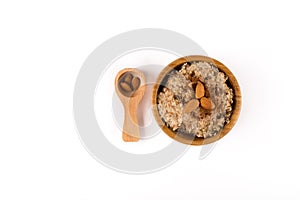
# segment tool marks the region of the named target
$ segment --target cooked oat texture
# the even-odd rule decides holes
[[[196,61],[197,62],[186,63],[181,66],[179,70],[173,70],[167,74],[165,84],[158,96],[158,112],[163,120],[170,129],[180,134],[185,134],[204,138],[211,137],[219,133],[223,128],[225,124],[230,122],[230,118],[232,111],[233,95],[233,91],[226,83],[228,77],[224,73],[219,71],[217,67],[212,63]],[[199,107],[188,113],[184,113],[183,109],[187,102],[195,98],[195,90],[192,85],[200,81],[205,86],[206,96],[210,98],[215,105],[215,109],[210,111],[206,110],[201,107]]]

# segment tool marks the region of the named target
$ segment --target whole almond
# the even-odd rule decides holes
[[[120,82],[120,86],[123,91],[126,92],[132,92],[132,90],[130,86],[130,85],[125,82]]]
[[[201,107],[208,110],[213,110],[215,107],[214,103],[211,101],[211,99],[204,97],[203,96],[200,100]]]
[[[183,112],[185,113],[189,113],[196,109],[199,105],[199,101],[197,99],[193,99],[191,100],[185,104],[184,109],[183,107]]]
[[[124,82],[125,82],[130,85],[133,77],[134,76],[130,73],[126,73],[124,76]]]
[[[196,87],[196,91],[195,92],[196,98],[200,99],[201,98],[205,95],[205,90],[204,85],[200,82],[199,81]]]
[[[134,91],[138,89],[140,85],[140,78],[136,77],[134,77],[131,82],[131,85]]]

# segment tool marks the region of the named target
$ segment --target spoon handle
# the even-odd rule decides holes
[[[124,121],[123,127],[122,136],[123,141],[128,142],[135,142],[139,141],[140,135],[139,127],[138,123],[137,110],[137,104],[134,102],[129,101],[130,103],[124,108],[125,112]]]

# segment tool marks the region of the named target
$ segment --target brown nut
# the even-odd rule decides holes
[[[201,82],[197,82],[199,83],[197,84],[195,92],[196,98],[200,99],[201,98],[205,95],[205,90],[204,86]]]
[[[200,100],[201,107],[208,110],[213,110],[215,107],[214,103],[211,101],[211,99],[204,97],[203,96]]]
[[[185,113],[189,113],[196,109],[198,106],[199,108],[199,101],[197,99],[193,99],[191,100],[185,104],[184,109],[183,107],[183,112]]]
[[[130,73],[126,73],[124,76],[124,80],[123,78],[124,82],[125,82],[130,85],[133,77],[134,76]]]
[[[125,82],[120,82],[120,88],[125,92],[132,92],[132,90],[130,86],[130,85]]]
[[[140,78],[136,77],[134,77],[131,82],[132,89],[135,91],[136,90],[139,88],[141,80],[140,82]]]

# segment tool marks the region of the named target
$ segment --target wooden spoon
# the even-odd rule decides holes
[[[124,109],[124,122],[123,126],[122,137],[125,142],[135,142],[139,141],[140,137],[140,133],[139,129],[137,113],[138,106],[143,97],[145,93],[145,88],[146,90],[145,84],[146,82],[144,74],[139,70],[132,68],[126,68],[118,72],[115,79],[115,88],[116,92],[120,99],[123,105]],[[128,75],[131,77],[132,81],[131,83],[128,83]],[[138,81],[138,85],[136,85],[137,83]]]

